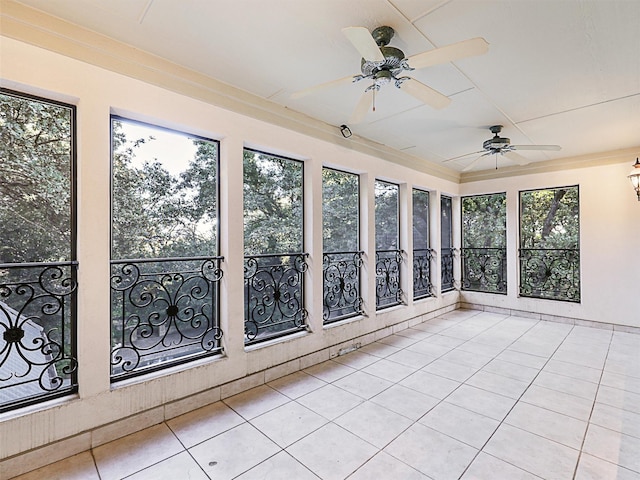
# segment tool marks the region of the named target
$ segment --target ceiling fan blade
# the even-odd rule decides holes
[[[412,78],[410,78],[401,84],[400,88],[407,93],[426,104],[436,109],[441,109],[447,106],[451,101],[449,98],[433,89]]]
[[[379,47],[369,31],[363,27],[347,27],[342,29],[342,32],[358,51],[362,57],[366,60],[374,62],[384,62],[384,57]]]
[[[511,145],[511,147],[515,150],[538,150],[553,151],[557,151],[561,150],[561,147],[557,145]]]
[[[369,90],[371,91],[364,92],[354,110],[349,121],[350,124],[357,124],[363,121],[367,114],[373,103],[373,90]]]
[[[477,37],[421,53],[408,58],[408,62],[410,66],[417,69],[426,67],[455,61],[463,58],[480,55],[487,52],[489,44],[482,37]]]
[[[485,150],[480,150],[482,151],[473,152],[469,153],[459,156],[447,159],[442,161],[442,163],[444,163],[452,161],[463,158],[469,156],[474,155],[485,152]]]
[[[491,154],[489,152],[482,155],[481,155],[474,160],[468,165],[462,169],[462,172],[465,172],[470,170],[484,157]]]
[[[301,98],[309,95],[314,94],[325,89],[335,87],[344,84],[353,82],[354,76],[350,76],[331,81],[321,84],[317,85],[295,92],[291,94],[290,98],[295,99]]]
[[[504,156],[515,163],[522,166],[523,166],[528,164],[532,162],[528,159],[512,151],[508,151],[503,153]]]

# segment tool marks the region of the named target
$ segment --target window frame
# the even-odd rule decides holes
[[[413,276],[414,280],[413,289],[413,299],[414,301],[436,296],[435,295],[433,281],[433,274],[432,263],[435,258],[433,249],[431,245],[432,223],[431,207],[432,199],[432,192],[426,189],[417,187],[412,187],[411,195],[412,209],[412,229],[413,251]],[[426,247],[416,248],[415,241],[415,235],[413,231],[415,223],[415,204],[414,197],[416,191],[427,195],[427,200],[426,210],[427,214],[427,236],[426,234],[427,243]],[[416,270],[416,251],[423,251],[427,252],[425,256],[429,271],[428,275],[429,279],[428,292],[416,295],[415,268]],[[418,265],[419,270],[422,267]]]

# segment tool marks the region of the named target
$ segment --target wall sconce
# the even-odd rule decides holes
[[[634,169],[632,171],[628,176],[636,192],[638,197],[638,201],[640,201],[640,161],[637,157],[635,164],[633,165]]]
[[[343,124],[343,125],[340,126],[340,130],[344,138],[348,138],[352,136],[352,133],[348,126]]]

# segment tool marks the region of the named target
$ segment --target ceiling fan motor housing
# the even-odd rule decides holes
[[[486,150],[500,150],[510,145],[510,139],[505,137],[499,137],[497,134],[492,138],[483,142],[483,148]]]

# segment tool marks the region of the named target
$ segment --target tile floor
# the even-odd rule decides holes
[[[640,335],[546,322],[470,310],[457,310],[329,361],[269,383],[22,476],[19,480],[204,479],[280,479],[291,480],[322,479],[483,479],[492,480],[547,479],[640,480]]]

